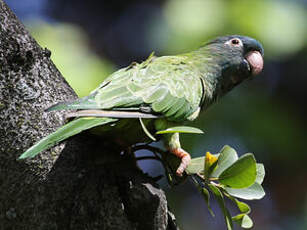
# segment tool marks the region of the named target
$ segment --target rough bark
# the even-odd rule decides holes
[[[0,1],[0,128],[0,229],[38,229],[144,229],[177,229],[176,225],[169,212],[164,192],[159,188],[151,178],[145,175],[135,166],[135,162],[128,156],[122,156],[104,150],[104,144],[96,137],[83,134],[76,136],[30,160],[22,161],[15,160],[21,153],[42,137],[47,135],[58,127],[65,123],[63,112],[44,113],[44,109],[59,101],[75,99],[76,95],[63,78],[50,59],[50,52],[40,47],[2,0]]]

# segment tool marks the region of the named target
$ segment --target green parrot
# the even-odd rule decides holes
[[[60,110],[75,110],[66,116],[73,119],[53,133],[39,141],[20,156],[19,159],[30,158],[75,134],[88,129],[93,133],[100,135],[104,141],[107,141],[121,150],[138,143],[162,139],[169,152],[182,159],[176,173],[181,176],[191,159],[190,155],[180,145],[179,132],[170,132],[159,136],[159,131],[166,130],[171,127],[182,124],[187,121],[192,121],[199,116],[200,111],[204,111],[214,102],[244,80],[261,72],[263,68],[263,47],[257,40],[245,36],[233,35],[219,37],[205,44],[196,50],[178,55],[157,57],[151,54],[148,59],[139,64],[134,62],[126,68],[119,69],[104,80],[101,85],[87,96],[71,102],[61,102],[50,107],[47,111]]]

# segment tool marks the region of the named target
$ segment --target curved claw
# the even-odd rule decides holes
[[[169,151],[181,159],[181,162],[179,166],[176,171],[176,174],[181,177],[184,171],[187,167],[191,160],[191,158],[190,154],[186,152],[186,151],[181,148],[173,148],[175,149],[170,149]]]

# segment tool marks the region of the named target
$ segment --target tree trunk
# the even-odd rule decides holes
[[[65,123],[63,112],[43,112],[47,107],[60,101],[71,100],[77,98],[75,94],[56,68],[50,59],[50,51],[41,48],[30,35],[4,2],[0,0],[0,133],[0,230],[19,229],[39,230],[50,229],[161,229],[177,229],[171,214],[168,209],[165,194],[155,183],[152,178],[145,175],[136,167],[133,158],[106,151],[102,142],[96,137],[85,134],[78,135],[32,159],[21,161],[16,160],[19,155],[41,138],[47,135]]]

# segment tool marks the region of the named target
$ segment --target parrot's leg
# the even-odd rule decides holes
[[[169,151],[182,160],[179,166],[176,171],[176,174],[181,177],[184,171],[187,167],[191,160],[191,158],[190,154],[186,152],[186,151],[181,148],[176,148],[172,149],[169,149]]]
[[[181,148],[179,137],[179,133],[173,133],[175,134],[166,135],[168,136],[167,138],[168,142],[167,145],[168,150],[176,156],[181,159],[181,162],[179,166],[176,171],[176,174],[181,177],[184,171],[187,167],[191,160],[191,158],[190,154]]]

